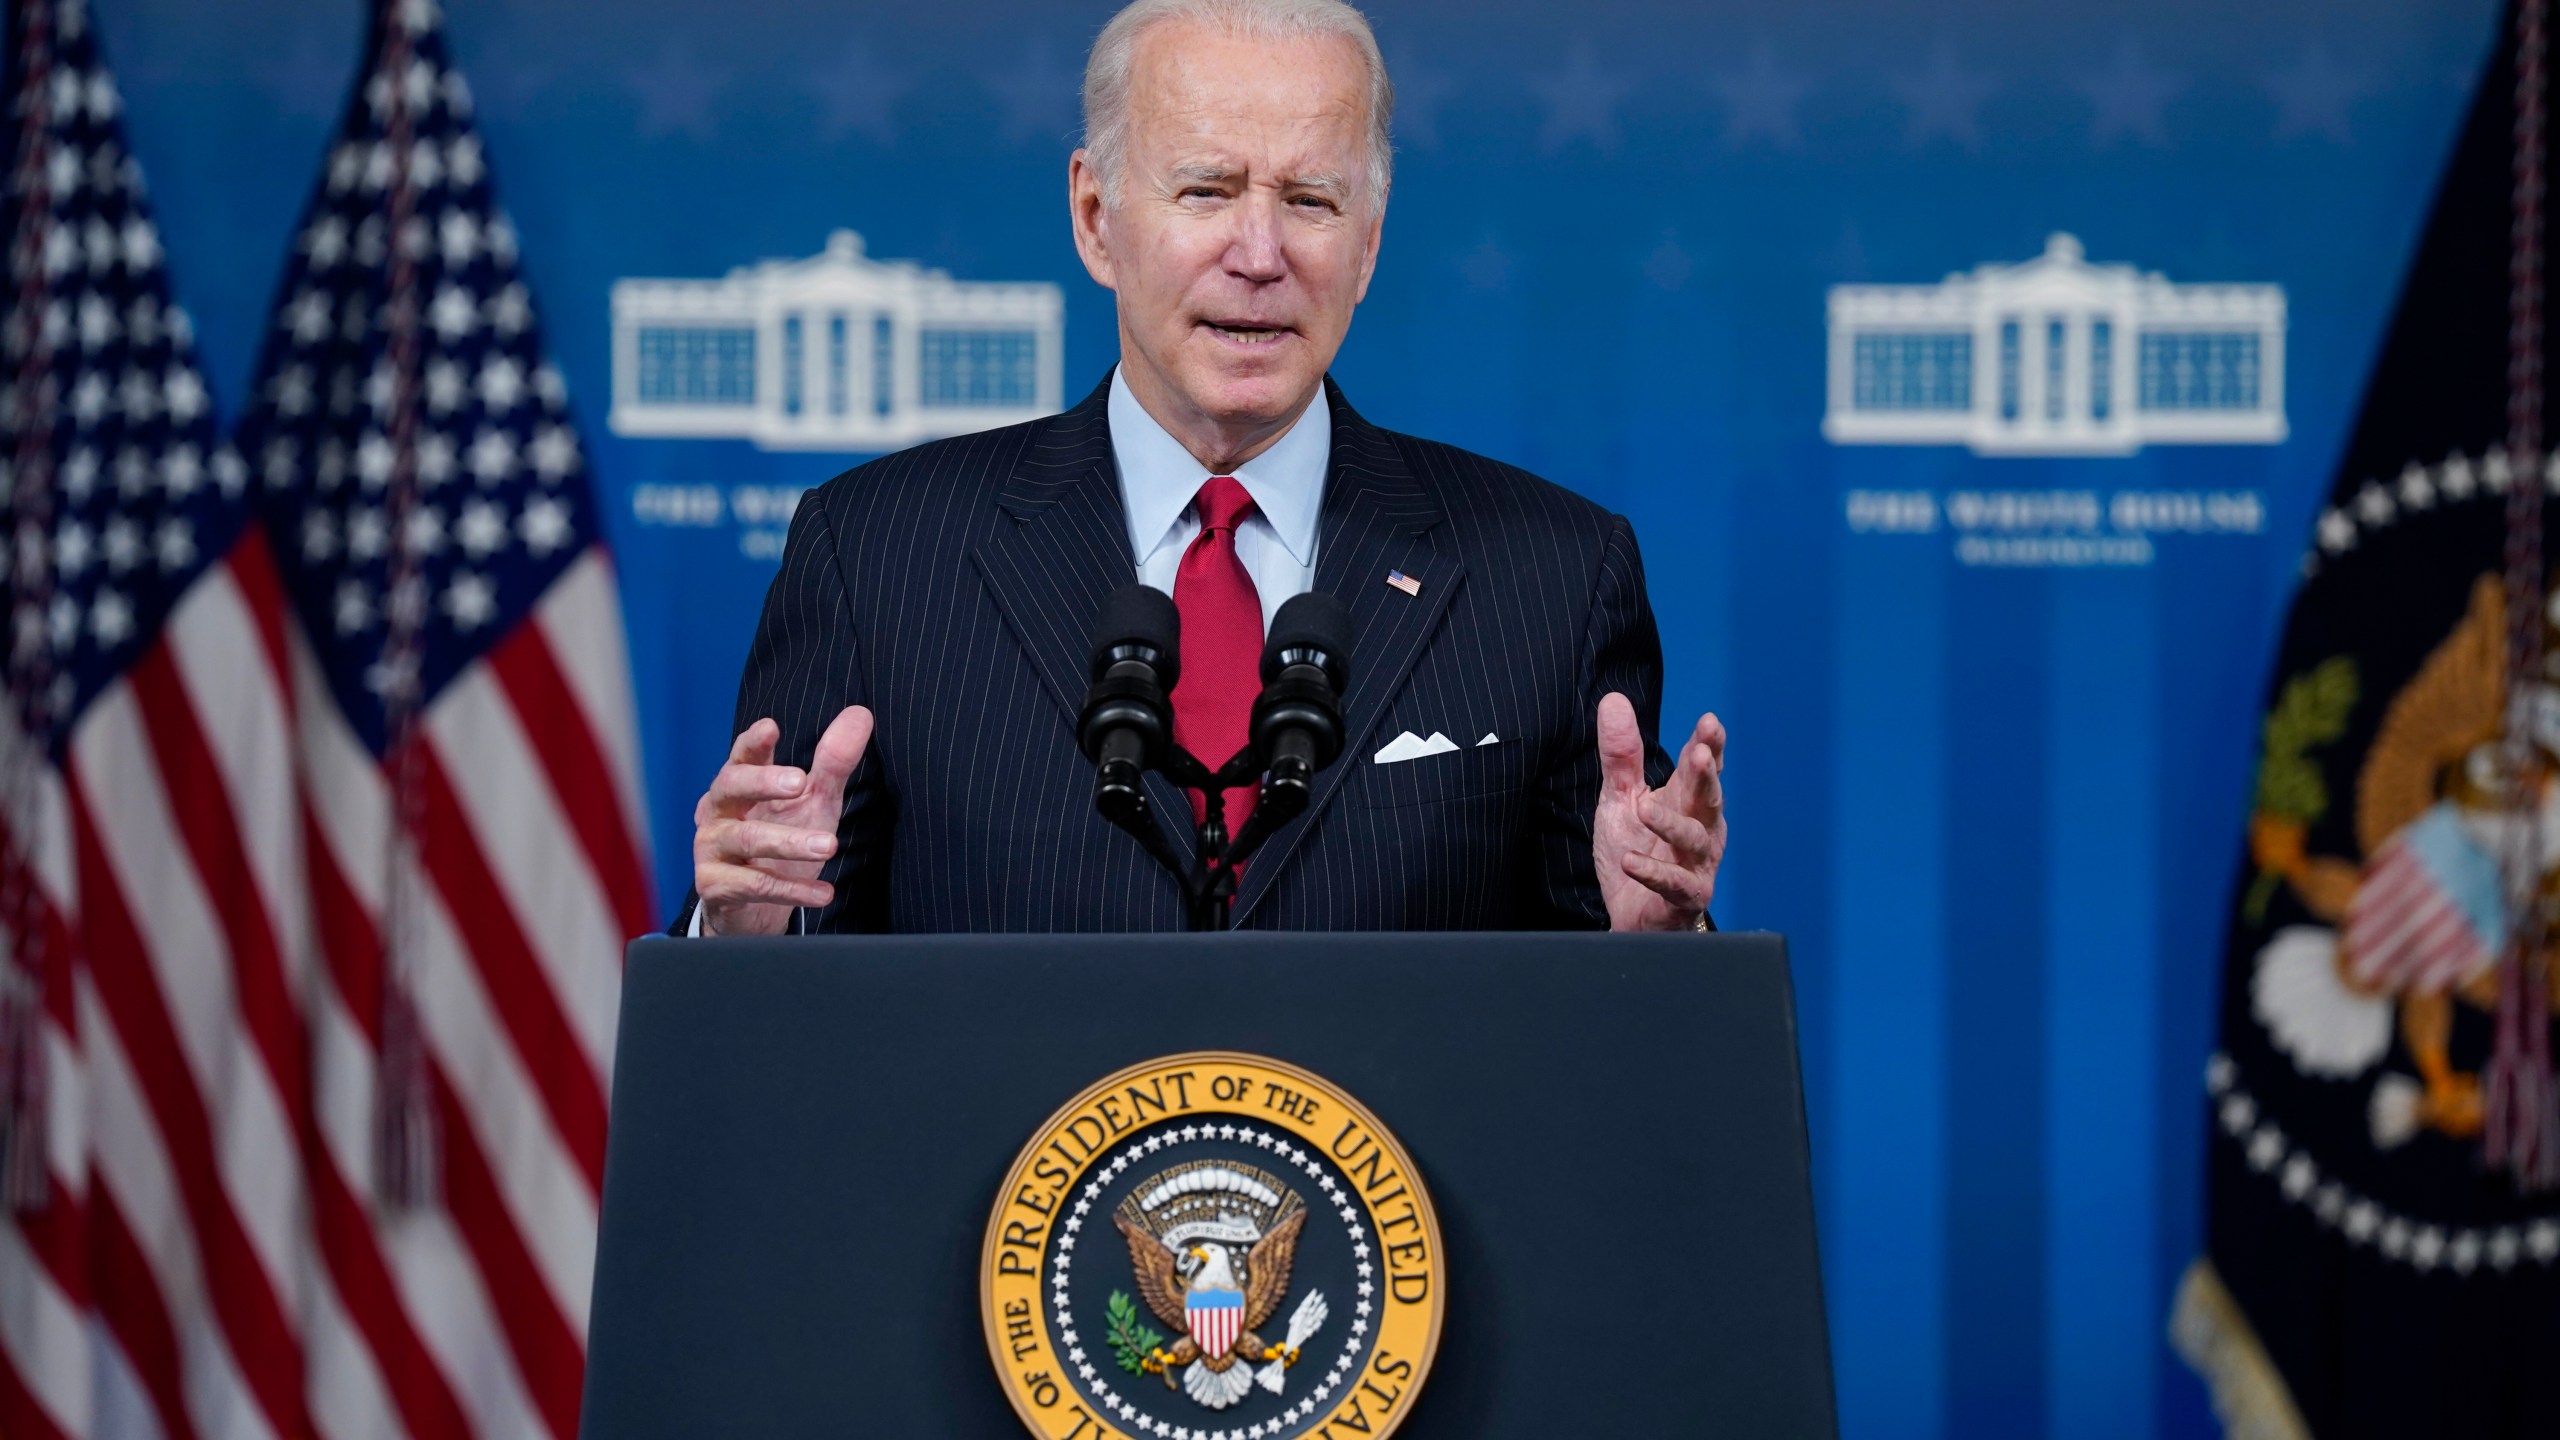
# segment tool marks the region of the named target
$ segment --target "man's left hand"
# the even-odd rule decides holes
[[[1645,746],[1633,708],[1624,695],[1612,692],[1601,699],[1596,720],[1602,777],[1594,825],[1594,859],[1612,931],[1689,930],[1709,907],[1727,840],[1721,781],[1726,729],[1713,713],[1701,716],[1678,757],[1675,771],[1661,789],[1648,788],[1645,775]]]

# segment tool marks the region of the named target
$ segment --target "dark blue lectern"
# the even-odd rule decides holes
[[[1397,1440],[1551,1440],[1555,1437],[1831,1437],[1836,1433],[1786,954],[1777,936],[1240,934],[641,941],[632,947],[616,1074],[583,1427],[590,1440],[883,1436],[1007,1440],[1026,1433],[999,1385],[982,1325],[980,1267],[990,1214],[1016,1154],[1065,1100],[1120,1068],[1179,1051],[1232,1051],[1273,1058],[1333,1081],[1400,1139],[1435,1204],[1446,1265],[1446,1309],[1435,1362]]]

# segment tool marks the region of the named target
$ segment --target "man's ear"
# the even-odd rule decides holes
[[[1070,158],[1068,181],[1071,227],[1077,251],[1092,279],[1103,288],[1116,290],[1109,224],[1109,210],[1099,177],[1090,162],[1087,151],[1079,147]]]
[[[1369,222],[1360,264],[1358,292],[1355,298],[1355,306],[1364,301],[1379,258],[1382,243],[1384,208],[1383,202],[1379,211]]]

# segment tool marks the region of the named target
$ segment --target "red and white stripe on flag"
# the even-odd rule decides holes
[[[650,926],[633,723],[614,577],[596,532],[554,376],[528,387],[525,494],[506,511],[450,516],[473,566],[423,574],[472,643],[455,648],[394,747],[348,707],[345,636],[307,587],[312,531],[287,507],[321,456],[288,475],[265,450],[249,464],[217,440],[184,313],[172,303],[154,228],[82,0],[15,0],[9,90],[24,116],[8,189],[9,303],[0,376],[0,460],[7,477],[8,703],[0,706],[0,917],[21,1024],[0,1027],[0,1143],[38,1157],[43,1192],[0,1212],[0,1437],[544,1437],[575,1440],[621,945]],[[388,957],[394,956],[419,1018],[442,1152],[433,1199],[413,1208],[382,1205],[375,1124]],[[367,51],[375,74],[396,35],[402,87],[434,89],[446,175],[478,156],[427,0],[388,0]],[[525,304],[493,241],[473,272],[493,328]],[[249,413],[271,412],[289,387],[268,375]]]
[[[2442,993],[2494,962],[2491,945],[2406,831],[2391,837],[2378,847],[2347,915],[2345,938],[2351,972],[2358,983],[2376,990]]]

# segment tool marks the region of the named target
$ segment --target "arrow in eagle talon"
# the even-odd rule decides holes
[[[1286,1369],[1297,1359],[1305,1344],[1329,1317],[1329,1307],[1320,1292],[1310,1292],[1292,1314],[1284,1344],[1276,1348],[1286,1357],[1274,1360],[1257,1373],[1257,1382],[1265,1389],[1276,1395],[1282,1392]]]

